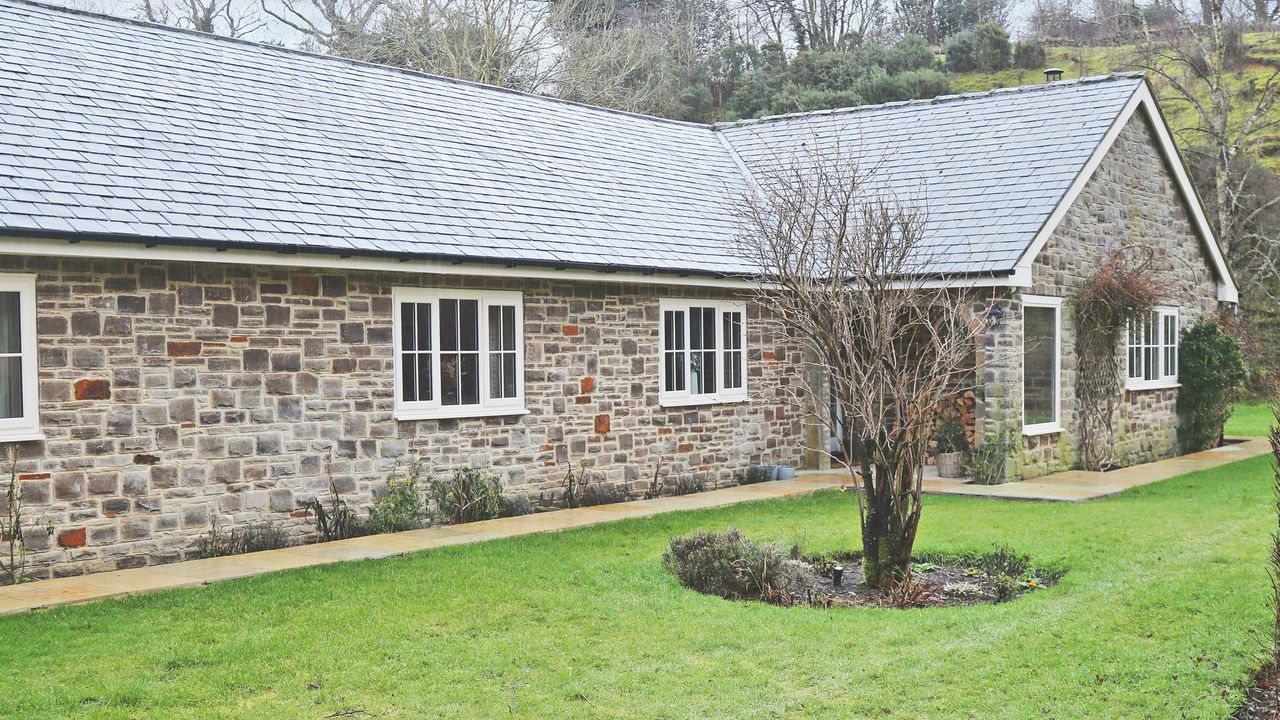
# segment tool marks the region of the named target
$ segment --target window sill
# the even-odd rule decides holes
[[[46,440],[45,434],[39,430],[21,430],[19,431],[0,431],[0,443],[13,442],[37,441]]]
[[[728,405],[744,403],[748,402],[749,397],[718,398],[709,396],[672,399],[660,399],[659,403],[660,407],[667,408],[677,408],[703,406]]]
[[[1024,426],[1023,435],[1029,437],[1037,436],[1060,433],[1064,431],[1061,425],[1057,422]]]
[[[1176,389],[1181,387],[1181,383],[1176,380],[1164,380],[1160,381],[1146,381],[1142,382],[1126,383],[1125,388],[1126,391],[1139,391],[1169,389]]]
[[[530,414],[530,410],[524,407],[484,408],[468,408],[450,407],[448,408],[414,409],[394,410],[392,418],[397,421],[462,419],[509,416],[521,416]]]

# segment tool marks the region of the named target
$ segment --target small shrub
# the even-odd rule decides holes
[[[318,540],[324,542],[358,537],[367,534],[366,525],[360,521],[357,514],[339,494],[331,469],[332,463],[330,459],[329,480],[328,485],[329,493],[327,506],[324,497],[318,496],[305,505],[305,510],[315,518]]]
[[[1247,376],[1242,349],[1238,341],[1225,332],[1215,320],[1202,317],[1182,332],[1179,350],[1178,378],[1181,384],[1177,399],[1177,408],[1180,419],[1179,436],[1183,449],[1189,453],[1213,448],[1220,443],[1225,423],[1230,414],[1231,406]]]
[[[957,453],[968,452],[970,448],[967,433],[964,427],[958,420],[952,418],[946,420],[940,424],[934,435],[936,453]]]
[[[979,444],[968,454],[966,464],[968,473],[976,484],[999,484],[1006,481],[1006,466],[1008,458],[1021,447],[1020,440],[1006,433]]]
[[[756,599],[786,591],[806,583],[810,576],[808,568],[800,561],[797,548],[786,549],[778,543],[757,543],[747,539],[734,527],[724,532],[699,532],[691,535],[672,538],[670,548],[663,556],[664,565],[673,572],[683,585],[697,591],[730,599]]]
[[[676,484],[673,490],[673,494],[679,496],[698,493],[705,491],[707,486],[705,478],[694,476],[684,476],[677,478]]]
[[[402,479],[394,474],[388,479],[385,491],[376,501],[368,521],[368,530],[373,533],[397,532],[421,528],[426,514],[420,486],[421,478],[421,464],[416,461],[410,465],[408,474]]]
[[[527,495],[505,495],[502,497],[499,517],[511,517],[527,515],[531,514],[535,512],[535,508],[534,504]]]
[[[450,480],[432,479],[429,483],[429,494],[437,511],[445,523],[457,524],[489,519],[498,517],[502,508],[503,493],[500,481],[496,475],[482,473],[475,468],[463,467],[457,469]]]
[[[234,528],[226,532],[222,531],[215,517],[208,533],[197,541],[196,549],[200,558],[208,558],[235,555],[291,547],[294,543],[285,528],[271,521],[267,521]]]
[[[921,608],[937,604],[941,588],[936,584],[925,582],[918,582],[915,578],[915,574],[908,572],[903,578],[899,579],[890,576],[881,587],[877,598],[877,604],[882,607],[898,609]]]
[[[753,484],[772,480],[775,470],[775,466],[771,465],[753,465],[748,469],[743,482],[745,484]]]
[[[1045,47],[1039,39],[1033,38],[1019,41],[1015,45],[1013,51],[1013,63],[1015,67],[1023,69],[1034,70],[1044,69],[1047,58]]]
[[[629,490],[622,486],[610,483],[597,483],[593,484],[584,484],[578,490],[577,507],[589,507],[607,504],[626,502],[634,499]]]

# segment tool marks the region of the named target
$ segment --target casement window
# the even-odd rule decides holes
[[[1030,296],[1023,296],[1023,412],[1024,434],[1033,435],[1060,432],[1061,358],[1061,298]]]
[[[659,365],[660,404],[666,407],[734,402],[746,399],[746,306],[740,303],[693,300],[662,300],[659,304],[661,361]]]
[[[524,414],[522,295],[516,292],[404,289],[393,290],[395,321],[393,334],[395,349],[395,419],[402,420],[475,417]]]
[[[1130,323],[1128,330],[1126,389],[1135,390],[1176,387],[1178,383],[1178,364],[1180,320],[1177,310],[1172,308],[1159,308],[1152,311],[1146,319]]]
[[[0,442],[43,439],[39,423],[35,282],[35,276],[0,274]]]

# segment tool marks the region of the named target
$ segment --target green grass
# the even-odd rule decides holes
[[[1083,504],[1053,504],[946,497],[927,497],[918,549],[938,551],[987,550],[999,542],[1069,570],[1061,584],[1004,605],[910,611],[784,609],[699,595],[681,588],[661,566],[660,555],[671,534],[735,524],[754,537],[799,541],[816,551],[855,547],[853,499],[837,492],[652,518],[423,553],[408,557],[306,569],[133,598],[0,618],[0,718],[320,718],[357,708],[385,718],[696,718],[1224,718],[1255,667],[1268,625],[1267,533],[1275,527],[1268,459],[1259,458]]]
[[[1232,413],[1225,426],[1225,435],[1230,436],[1269,436],[1270,427],[1277,421],[1270,405],[1266,403],[1239,403],[1234,406]]]

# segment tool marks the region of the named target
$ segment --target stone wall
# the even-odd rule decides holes
[[[647,481],[660,457],[671,476],[698,474],[710,485],[733,483],[749,464],[760,462],[801,463],[803,420],[785,399],[801,365],[797,352],[755,305],[748,308],[748,386],[751,402],[664,410],[658,406],[658,297],[723,297],[726,292],[601,282],[495,281],[475,278],[365,273],[336,274],[233,265],[3,257],[0,270],[37,273],[41,419],[46,441],[20,443],[19,474],[28,520],[53,523],[53,539],[33,529],[27,533],[35,576],[66,575],[185,559],[216,517],[227,524],[277,519],[301,536],[312,528],[299,509],[327,487],[329,472],[349,501],[366,508],[396,464],[416,456],[439,475],[464,464],[494,470],[512,493],[559,493],[567,459],[597,481],[637,484]],[[527,414],[517,417],[399,422],[392,419],[392,286],[522,289],[524,297]]]
[[[1074,467],[1077,461],[1077,424],[1075,323],[1069,298],[1091,278],[1105,260],[1122,247],[1150,247],[1157,268],[1171,289],[1163,304],[1178,307],[1184,328],[1197,316],[1217,310],[1217,282],[1202,242],[1192,227],[1186,206],[1141,112],[1130,120],[1033,264],[1033,285],[1025,293],[1069,299],[1062,308],[1061,433],[1027,438],[1023,452],[1008,466],[1009,479],[1028,478]],[[1004,323],[988,338],[988,363],[984,372],[984,434],[990,438],[1005,429],[1020,433],[1022,418],[1021,373],[1021,292],[1014,292],[1001,300],[1006,311]],[[1125,392],[1116,422],[1115,460],[1126,466],[1176,455],[1176,389]]]

